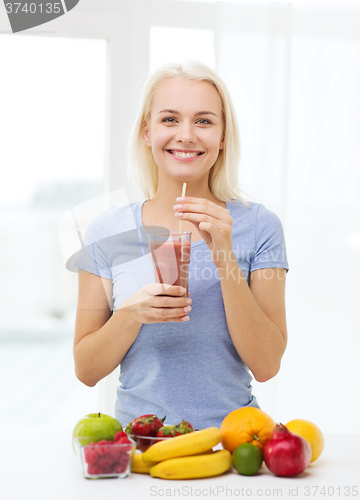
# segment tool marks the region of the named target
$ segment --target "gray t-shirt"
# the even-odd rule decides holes
[[[222,421],[229,412],[244,406],[260,407],[252,393],[252,374],[237,353],[228,330],[218,271],[212,260],[210,251],[202,239],[191,244],[191,259],[189,269],[189,290],[192,300],[192,310],[188,313],[190,320],[183,323],[178,322],[143,324],[136,339],[122,360],[115,412],[116,417],[123,426],[140,415],[154,413],[161,418],[166,415],[166,424],[177,424],[183,419],[190,421],[197,430],[211,426],[220,427]],[[141,216],[143,202],[137,202],[127,206],[110,208],[92,221],[87,228],[84,239],[84,248],[75,261],[76,267],[112,280],[113,286],[113,310],[144,285],[155,282],[153,265],[150,256],[147,238],[149,228],[143,228]],[[233,219],[232,233],[234,254],[247,282],[252,271],[263,268],[288,268],[284,235],[280,219],[262,204],[250,203],[250,208],[235,199],[227,207]]]

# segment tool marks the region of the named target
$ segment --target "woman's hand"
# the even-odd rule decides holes
[[[187,290],[179,286],[174,286],[155,283],[145,285],[120,305],[119,309],[126,308],[134,320],[142,324],[148,324],[162,322],[177,322],[188,321],[189,317],[186,315],[191,309],[190,305],[192,300],[184,295]]]
[[[227,262],[234,259],[232,244],[232,224],[233,220],[229,213],[229,210],[221,207],[214,203],[206,199],[190,197],[181,197],[176,199],[179,204],[174,206],[175,216],[180,220],[186,220],[195,225],[208,247],[211,251],[214,264],[218,267],[222,267]]]

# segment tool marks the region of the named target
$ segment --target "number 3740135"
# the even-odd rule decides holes
[[[358,486],[336,486],[338,487],[330,486],[304,486],[304,496],[309,496],[313,497],[317,496],[328,497],[340,497],[342,498],[347,497],[358,496]]]
[[[27,3],[23,4],[18,2],[9,2],[5,4],[7,13],[11,14],[15,14],[23,12],[26,13],[47,13],[49,14],[54,13],[56,14],[61,13],[61,2],[51,3]]]

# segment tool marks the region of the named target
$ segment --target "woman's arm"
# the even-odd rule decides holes
[[[285,350],[287,339],[285,308],[285,269],[272,268],[257,270],[250,274],[250,288],[248,285],[234,254],[232,246],[232,225],[233,221],[228,209],[220,207],[209,200],[190,197],[181,197],[176,200],[180,203],[174,206],[176,218],[187,220],[193,223],[200,232],[212,255],[212,259],[218,270],[220,278],[228,328],[235,347],[239,355],[252,372],[257,381],[262,382],[270,379],[279,371],[281,358]]]
[[[73,351],[75,364],[75,371],[77,378],[87,386],[95,386],[97,382],[112,372],[119,364],[136,338],[141,327],[140,323],[133,320],[127,309],[118,309],[113,315],[109,305],[112,298],[112,281],[87,272],[79,272],[79,285],[75,332]]]
[[[119,365],[136,338],[142,325],[146,323],[169,322],[182,322],[189,319],[186,314],[192,308],[189,304],[193,301],[184,295],[186,291],[179,286],[169,286],[156,283],[145,285],[126,300],[113,315],[109,305],[112,301],[112,281],[87,272],[80,272],[77,310],[73,351],[75,364],[75,372],[78,379],[88,386],[95,386],[97,382],[109,374]]]
[[[275,376],[279,370],[281,359],[286,347],[287,337],[285,306],[285,282],[286,270],[277,268],[254,270],[250,275],[250,288],[248,285],[234,255],[235,262],[229,262],[222,268],[218,268],[221,284],[227,322],[230,334],[236,349],[242,359],[249,368],[257,381],[264,382]]]

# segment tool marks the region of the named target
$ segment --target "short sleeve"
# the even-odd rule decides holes
[[[260,203],[257,211],[255,233],[255,253],[253,258],[250,263],[250,268],[249,272],[264,268],[284,268],[289,271],[284,233],[282,224],[278,216]]]
[[[78,253],[74,262],[74,267],[78,268],[99,276],[110,279],[113,278],[108,260],[108,250],[109,240],[107,232],[107,226],[104,222],[103,214],[102,214],[91,221],[86,229],[82,243],[82,248]]]

